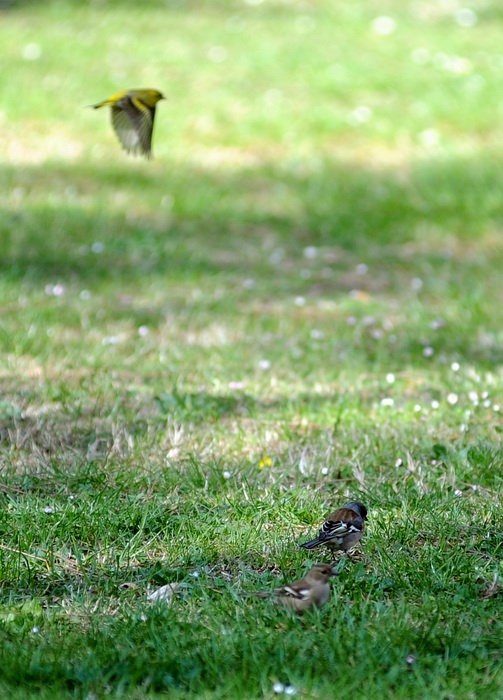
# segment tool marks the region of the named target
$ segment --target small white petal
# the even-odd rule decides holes
[[[474,26],[478,20],[476,13],[472,9],[468,8],[459,8],[454,14],[454,18],[456,23],[460,26],[466,28],[470,28]]]
[[[458,401],[458,395],[454,393],[449,393],[447,397],[447,402],[451,405],[455,405]]]
[[[297,296],[294,301],[295,305],[300,307],[305,305],[306,301],[304,297],[300,296]]]
[[[388,398],[383,398],[381,401],[381,405],[383,406],[390,407],[394,405],[394,401],[392,398],[386,397]]]
[[[231,472],[227,471],[224,471],[222,474],[222,475],[224,479],[228,479],[231,478],[232,475]]]
[[[309,247],[304,248],[303,253],[304,257],[308,259],[312,259],[316,258],[318,254],[318,250],[316,247],[312,246],[307,246]]]
[[[280,694],[284,693],[285,689],[285,685],[279,682],[275,682],[273,685],[273,692],[276,694]]]
[[[387,36],[393,33],[396,29],[396,21],[392,17],[386,16],[380,16],[373,20],[371,27],[373,31],[377,34],[381,36]]]
[[[31,43],[26,45],[23,49],[22,55],[25,60],[34,61],[38,60],[42,54],[42,50],[39,44],[35,43]]]
[[[395,381],[395,375],[392,373],[388,373],[386,376],[386,380],[389,384],[393,384]]]
[[[457,362],[453,362],[451,365],[451,369],[456,372],[459,371],[460,367],[459,363]]]

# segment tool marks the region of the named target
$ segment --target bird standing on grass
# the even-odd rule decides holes
[[[338,574],[327,564],[315,564],[305,576],[291,583],[267,592],[260,592],[253,594],[262,598],[272,597],[277,602],[288,608],[300,613],[313,607],[321,607],[328,601],[330,594],[329,578]]]
[[[360,541],[364,532],[364,522],[367,516],[367,508],[360,502],[351,501],[347,503],[341,508],[337,509],[328,516],[318,533],[318,537],[301,545],[304,549],[314,549],[323,545],[327,547],[332,551],[347,551]]]
[[[103,101],[91,106],[95,109],[110,106],[111,110],[112,125],[122,145],[127,152],[134,155],[141,154],[147,158],[151,157],[151,144],[156,105],[158,101],[165,99],[160,91],[153,89],[133,89],[118,92]]]

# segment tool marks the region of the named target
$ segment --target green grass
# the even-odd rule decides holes
[[[475,17],[439,2],[232,2],[61,2],[1,2],[0,41],[8,68],[0,77],[0,323],[0,695],[11,698],[120,697],[271,698],[276,681],[294,687],[299,698],[491,699],[503,693],[500,641],[502,433],[503,106],[500,4],[494,0],[470,3]],[[307,553],[297,545],[315,532],[326,513],[350,496],[365,501],[370,515],[360,557],[344,563],[329,605],[300,619],[245,594],[300,576],[322,553]],[[169,95],[158,107],[151,162],[135,161],[122,153],[105,113],[83,108],[120,88],[154,86]],[[171,605],[148,603],[147,592],[170,581],[183,584]]]

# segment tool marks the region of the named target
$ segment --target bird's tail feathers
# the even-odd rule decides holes
[[[322,544],[322,539],[321,541],[319,538],[306,542],[301,545],[302,548],[309,549],[307,550],[313,549]]]

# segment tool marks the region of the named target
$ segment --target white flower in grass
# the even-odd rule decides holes
[[[228,385],[229,389],[236,390],[242,390],[244,387],[244,382],[240,381],[232,381],[228,383]]]
[[[198,571],[195,571],[191,573],[191,576],[194,578],[199,578],[200,574]]]
[[[140,337],[144,337],[148,335],[149,333],[149,328],[145,325],[143,325],[138,328],[138,334]]]
[[[37,626],[33,626],[31,630],[31,633],[35,635],[40,633],[40,628]]]
[[[379,329],[372,329],[370,334],[373,339],[378,340],[382,339],[384,334],[383,335],[383,331]]]
[[[50,506],[46,506],[44,509],[44,513],[49,514],[53,514],[54,512],[54,508]]]
[[[461,424],[460,428],[461,432],[467,432],[469,429],[468,425],[464,424]]]
[[[39,44],[35,43],[31,43],[24,46],[22,53],[23,60],[34,61],[38,60],[41,56],[42,50]]]
[[[386,16],[379,16],[372,21],[371,27],[373,31],[377,34],[381,36],[388,36],[392,34],[396,29],[396,21],[392,17]]]
[[[305,306],[306,302],[305,298],[301,296],[297,296],[294,301],[295,305],[300,307]]]
[[[327,467],[323,467],[321,470],[322,475],[327,475],[329,471]]]
[[[498,412],[500,411],[500,405],[496,404],[492,405],[493,411]]]
[[[458,489],[456,489],[454,493],[455,495],[459,497],[460,495],[461,497],[463,493],[462,490]]]
[[[409,666],[414,664],[416,660],[415,656],[411,654],[406,657],[406,662]]]
[[[285,692],[285,687],[283,683],[279,682],[275,682],[272,689],[275,694],[281,694]]]
[[[389,384],[393,384],[395,381],[395,375],[392,373],[388,373],[386,376],[386,380]]]
[[[392,398],[388,397],[381,399],[381,405],[384,407],[390,407],[394,406],[394,401]]]
[[[403,460],[400,458],[398,458],[395,462],[395,467],[401,467],[403,464]]]
[[[309,246],[303,249],[303,256],[307,259],[313,259],[317,257],[318,253],[318,249],[314,246]]]
[[[433,356],[434,352],[433,348],[430,346],[428,346],[423,349],[423,356],[428,358]]]
[[[460,364],[457,362],[453,362],[451,365],[451,367],[452,371],[456,372],[460,370]]]
[[[269,370],[271,366],[271,364],[269,360],[263,359],[261,360],[260,360],[258,364],[259,368],[265,371]]]
[[[440,136],[438,131],[434,128],[430,128],[423,131],[419,134],[419,140],[422,146],[426,148],[433,148],[439,145]]]
[[[295,687],[290,685],[289,685],[285,687],[284,694],[288,696],[292,696],[296,695],[297,691]]]
[[[438,409],[440,405],[438,401],[437,400],[433,400],[431,403],[432,410],[433,409]]]
[[[454,393],[449,393],[447,396],[447,401],[450,405],[454,405],[457,404],[458,400],[458,395]]]
[[[471,28],[477,23],[478,19],[477,14],[470,8],[460,8],[454,12],[454,19],[456,23],[460,26],[464,28]]]
[[[223,478],[226,479],[226,480],[231,478],[232,474],[231,472],[227,471],[223,471],[222,474]]]
[[[324,332],[318,329],[312,329],[310,333],[311,338],[315,340],[320,340],[324,339],[325,335]]]
[[[100,254],[104,251],[105,245],[101,242],[94,242],[91,247],[91,251],[96,254]]]
[[[283,259],[285,254],[283,249],[279,248],[272,252],[269,258],[269,262],[274,265],[278,265]]]
[[[366,122],[372,117],[372,109],[365,105],[361,105],[354,109],[348,116],[347,120],[350,125],[357,126]]]
[[[470,391],[468,395],[470,400],[475,403],[476,401],[478,404],[478,395],[476,391]]]

